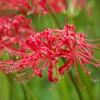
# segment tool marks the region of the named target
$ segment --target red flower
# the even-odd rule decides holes
[[[44,71],[47,66],[48,70],[48,80],[56,83],[59,77],[59,75],[63,75],[63,76],[69,72],[71,69],[73,64],[76,72],[76,76],[78,77],[78,82],[79,80],[77,64],[75,63],[79,63],[84,72],[91,78],[93,79],[89,74],[91,70],[87,69],[85,66],[87,63],[92,65],[100,67],[100,60],[97,59],[93,57],[94,53],[93,49],[91,48],[95,48],[100,49],[99,47],[99,43],[95,44],[88,44],[87,41],[93,41],[86,39],[86,38],[85,34],[80,33],[76,33],[76,31],[73,25],[66,25],[63,30],[53,29],[47,29],[44,31],[35,35],[30,37],[30,39],[26,40],[26,43],[29,48],[30,46],[31,53],[27,53],[21,60],[17,61],[9,61],[5,63],[6,62],[0,62],[0,67],[3,73],[13,73],[17,72],[17,76],[16,74],[17,80],[23,79],[20,81],[26,81],[36,76],[42,77],[43,69]],[[58,66],[58,65],[62,58],[63,60],[64,58],[64,65]],[[94,62],[90,61],[93,60]]]
[[[10,16],[14,14],[18,11],[20,11],[24,13],[25,13],[29,10],[31,10],[31,8],[28,2],[30,1],[28,0],[0,0],[0,14],[1,16],[4,15],[2,16],[7,15],[8,17],[8,14]],[[11,14],[9,14],[9,13],[10,13]]]
[[[0,0],[0,15],[3,16],[12,16],[14,15],[19,11],[25,14],[36,13],[34,14],[39,14],[43,13],[41,14],[45,14],[49,13],[48,6],[49,5],[53,12],[57,13],[64,12],[65,10],[64,4],[63,0],[31,0],[33,1],[29,0]]]
[[[33,0],[33,9],[35,14],[42,14],[40,13],[45,14],[49,13],[48,6],[49,4],[50,8],[54,11],[53,12],[57,13],[64,12],[65,9],[64,4],[62,0]]]
[[[22,52],[22,54],[26,52],[26,47],[23,45],[25,45],[25,41],[30,35],[35,33],[35,32],[32,28],[31,30],[30,24],[31,20],[30,19],[26,19],[24,16],[20,15],[16,15],[15,17],[1,17],[0,20],[0,50],[2,50],[1,52],[5,49],[10,53],[19,54],[19,56]],[[15,47],[17,46],[18,48]]]

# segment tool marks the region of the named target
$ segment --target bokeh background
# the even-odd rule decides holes
[[[19,83],[10,78],[6,75],[2,73],[0,73],[0,100],[80,100],[77,93],[75,88],[67,74],[64,78],[62,78],[56,83],[48,82],[47,78],[47,74],[45,70],[44,74],[44,77],[42,78],[36,77],[32,79],[28,82],[24,83]],[[53,17],[51,13],[46,15],[41,15],[43,14],[37,15],[33,14],[27,15],[24,16],[27,18],[31,18],[33,23],[31,26],[38,32],[40,32],[48,28],[61,28],[61,30],[66,23],[73,24],[75,25],[77,32],[81,32],[87,35],[89,39],[100,39],[100,0],[87,0],[85,4],[82,8],[77,7],[79,6],[74,6],[71,4],[71,0],[67,0],[69,1],[67,11],[63,13],[55,14],[53,15],[56,15]],[[100,80],[97,82],[92,81],[80,70],[80,77],[82,81],[82,84],[87,87],[86,88],[82,88],[79,84],[77,80],[76,76],[74,77],[82,95],[83,99],[84,100],[100,100]],[[94,77],[98,77],[99,80],[100,78],[100,70],[99,68],[95,68],[95,71],[92,73],[90,74]],[[95,55],[96,58],[100,58],[100,53],[96,54]],[[58,20],[59,25],[57,25],[57,22],[55,22],[54,17]],[[6,54],[3,54],[3,58],[5,59],[6,58]],[[88,65],[86,66],[93,67],[92,65]],[[81,2],[82,4],[82,0],[80,0]]]

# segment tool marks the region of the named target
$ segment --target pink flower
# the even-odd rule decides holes
[[[26,52],[26,47],[24,46],[25,44],[25,40],[31,35],[35,33],[35,32],[30,26],[31,19],[30,21],[30,19],[26,19],[24,16],[20,15],[17,15],[13,17],[1,17],[0,20],[0,48],[1,52],[0,50],[1,54],[5,48],[9,53],[19,54],[19,56],[21,52],[22,54]],[[18,48],[15,47],[18,46]]]
[[[78,74],[78,72],[77,63],[78,63],[85,73],[92,79],[93,79],[89,73],[93,70],[89,70],[86,66],[85,68],[85,64],[89,64],[100,67],[100,60],[97,59],[93,57],[94,53],[93,49],[91,48],[95,48],[100,49],[99,47],[100,45],[99,43],[95,44],[88,44],[87,41],[97,41],[95,40],[90,40],[86,39],[86,35],[81,33],[76,33],[76,30],[74,26],[72,25],[65,25],[63,30],[55,29],[47,29],[44,31],[33,36],[32,36],[28,39],[26,41],[27,46],[30,48],[31,52],[32,53],[27,53],[21,60],[17,61],[12,61],[0,62],[0,68],[2,72],[7,73],[16,73],[17,71],[17,74],[15,74],[16,79],[21,82],[26,81],[36,76],[42,77],[43,72],[47,67],[48,71],[47,72],[48,76],[48,80],[56,83],[59,78],[59,75],[65,76],[71,69],[73,64],[76,72],[76,76],[78,77],[78,81],[80,81]],[[62,58],[64,60],[64,64],[58,67],[59,61],[60,63]]]

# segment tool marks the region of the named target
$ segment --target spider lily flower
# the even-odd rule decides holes
[[[31,19],[30,21],[30,19],[26,19],[24,16],[20,15],[17,15],[13,17],[0,17],[0,48],[1,52],[0,50],[1,54],[5,48],[9,53],[19,54],[17,53],[21,54],[19,53],[23,52],[22,54],[26,52],[26,48],[24,47],[25,43],[25,41],[30,35],[35,33],[35,32],[30,26]],[[15,47],[17,46],[18,48]]]
[[[56,83],[58,80],[60,75],[62,76],[66,75],[71,69],[73,64],[76,72],[76,75],[78,79],[78,81],[80,81],[78,73],[77,63],[81,65],[80,66],[87,75],[92,79],[93,79],[89,73],[93,70],[88,69],[85,65],[85,64],[89,64],[100,67],[100,60],[93,57],[94,53],[93,48],[100,49],[99,47],[100,45],[99,43],[93,44],[88,44],[87,41],[97,41],[95,40],[88,40],[85,34],[81,33],[76,33],[76,30],[74,26],[72,25],[68,25],[68,24],[63,27],[65,28],[61,30],[57,29],[47,29],[44,31],[33,36],[33,35],[28,39],[26,41],[26,45],[30,48],[31,52],[32,53],[27,53],[21,60],[17,61],[6,61],[6,63],[1,61],[0,64],[0,68],[2,72],[7,73],[18,73],[16,74],[15,75],[16,79],[21,82],[26,81],[27,81],[30,79],[31,79],[36,76],[43,77],[43,72],[47,67],[47,70],[48,80]],[[58,65],[62,58],[64,58],[64,64],[60,66],[58,66]],[[93,59],[93,63],[92,61]]]
[[[21,13],[27,14],[31,14],[33,13],[38,14],[42,14],[40,13],[45,14],[49,13],[49,11],[47,5],[49,5],[52,10],[56,13],[64,12],[65,10],[64,4],[62,0],[14,0],[16,1],[12,0],[0,0],[0,15],[3,16],[11,16],[15,15],[19,10]]]
[[[45,14],[49,13],[48,5],[49,5],[53,12],[56,13],[60,13],[65,11],[64,2],[61,0],[33,0],[32,4],[33,6],[33,10],[35,14],[42,14],[40,13]],[[57,3],[56,4],[56,2],[57,2]]]
[[[0,15],[3,16],[9,16],[13,15],[17,12],[19,11],[23,13],[27,13],[28,10],[31,10],[31,6],[29,4],[29,0],[0,0]]]

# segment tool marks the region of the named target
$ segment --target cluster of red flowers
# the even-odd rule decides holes
[[[1,15],[6,16],[13,16],[14,15],[19,11],[26,14],[27,12],[27,11],[31,10],[31,6],[29,4],[29,0],[0,0],[0,16],[3,16]]]
[[[31,49],[28,50],[32,52],[31,53],[27,53],[20,59],[22,60],[12,61],[14,60],[5,61],[1,61],[0,64],[0,68],[2,72],[7,73],[14,73],[17,80],[22,82],[25,81],[26,81],[36,76],[42,77],[43,71],[47,66],[48,68],[48,80],[56,83],[59,77],[59,75],[64,75],[68,73],[71,69],[73,64],[75,69],[77,77],[78,77],[78,70],[76,62],[78,62],[82,68],[85,73],[91,78],[92,78],[89,73],[90,73],[91,70],[88,69],[84,66],[86,63],[94,65],[99,67],[100,65],[100,60],[97,59],[93,57],[93,55],[94,53],[92,48],[95,48],[100,49],[98,46],[100,45],[98,44],[88,44],[87,41],[89,41],[84,34],[80,33],[76,33],[74,26],[70,25],[67,24],[62,30],[56,29],[47,29],[44,31],[35,35],[31,35],[31,37],[30,38],[26,40],[26,47]],[[58,66],[58,63],[62,60],[60,59],[64,59],[65,60],[65,64],[60,66]],[[91,62],[92,59],[95,63]]]
[[[69,2],[65,0],[14,0],[16,1],[12,0],[0,0],[0,14],[1,16],[4,15],[10,16],[15,15],[19,10],[21,13],[28,14],[33,14],[31,13],[38,14],[47,14],[51,11],[48,11],[51,9],[54,13],[58,13],[65,12],[66,9],[68,5],[67,3]],[[86,2],[86,0],[71,0],[70,2],[72,3],[69,5],[72,5],[74,9],[77,8],[83,8],[85,6]]]
[[[10,16],[14,14],[19,11],[22,13],[27,14],[33,13],[38,14],[42,14],[40,13],[45,14],[47,14],[49,12],[47,4],[48,5],[49,5],[54,12],[56,13],[63,12],[65,7],[64,8],[64,4],[63,0],[14,0],[16,1],[12,0],[0,0],[0,15],[9,15]]]
[[[73,64],[78,78],[79,81],[77,63],[79,63],[85,73],[91,78],[92,78],[89,73],[92,71],[85,67],[85,64],[89,64],[100,67],[100,60],[93,57],[94,53],[93,48],[99,49],[100,44],[99,43],[95,44],[88,44],[87,41],[92,41],[87,39],[86,38],[85,34],[80,33],[76,33],[76,28],[72,25],[67,25],[63,27],[65,28],[61,30],[57,29],[47,29],[44,31],[40,33],[36,33],[30,26],[31,19],[27,19],[22,15],[9,16],[4,16],[3,11],[9,10],[8,9],[8,8],[12,11],[13,9],[17,11],[19,10],[24,13],[28,12],[27,11],[26,9],[28,9],[30,13],[32,11],[36,14],[43,13],[41,14],[49,13],[49,7],[51,8],[53,12],[57,13],[62,12],[65,10],[64,0],[34,0],[30,2],[28,1],[30,0],[14,0],[16,1],[10,0],[0,0],[0,15],[2,15],[0,18],[0,58],[1,57],[5,49],[8,54],[8,60],[0,60],[0,71],[4,73],[9,75],[17,80],[21,82],[27,81],[32,78],[36,76],[42,77],[43,76],[43,72],[47,67],[48,80],[56,83],[58,80],[60,75],[63,76],[68,73],[71,69]],[[64,64],[59,66],[58,66],[62,60],[63,58]]]
[[[33,0],[32,3],[33,12],[36,14],[45,14],[49,13],[49,11],[48,7],[52,8],[51,9],[54,13],[58,13],[65,12],[66,8],[69,8],[67,7],[68,5],[68,1],[66,0]],[[70,5],[72,5],[75,10],[75,8],[79,8],[82,9],[85,5],[87,0],[70,0]]]

